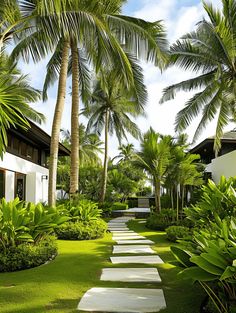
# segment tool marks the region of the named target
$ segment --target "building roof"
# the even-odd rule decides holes
[[[206,146],[210,144],[214,144],[215,136],[212,136],[207,138],[194,147],[190,149],[189,153],[199,153],[197,152]],[[236,129],[225,133],[224,133],[221,139],[221,144],[225,143],[229,143],[236,144]]]
[[[50,154],[50,148],[51,136],[47,134],[47,133],[34,123],[33,122],[28,120],[29,123],[31,127],[26,131],[22,129],[17,129],[11,128],[10,131],[14,134],[20,137],[21,137],[42,149],[48,154]],[[69,156],[70,154],[70,150],[63,145],[64,144],[59,143],[59,156]]]

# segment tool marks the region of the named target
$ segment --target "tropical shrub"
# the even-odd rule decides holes
[[[170,226],[164,231],[166,231],[167,239],[172,242],[176,242],[179,239],[185,239],[190,238],[191,234],[190,229],[186,227],[182,226]]]
[[[70,240],[85,240],[94,239],[98,238],[103,237],[107,230],[107,225],[102,219],[98,219],[96,220],[92,220],[88,223],[85,223],[81,221],[71,222],[69,222],[65,223],[56,229],[56,233],[59,239]]]
[[[128,206],[129,208],[133,208],[138,207],[138,198],[130,198],[127,200]]]
[[[229,178],[227,181],[225,177],[221,177],[219,184],[217,185],[211,180],[208,181],[208,184],[202,187],[202,195],[200,201],[194,206],[190,208],[187,208],[184,210],[187,218],[191,220],[196,226],[203,227],[207,226],[211,221],[215,221],[215,217],[216,215],[223,219],[226,217],[235,216],[236,212],[236,190],[235,192],[236,184],[236,178]]]
[[[102,217],[107,217],[111,216],[112,210],[112,203],[110,202],[105,202],[101,203],[98,203],[98,207],[102,212]]]
[[[112,210],[124,210],[128,209],[128,204],[124,203],[116,202],[112,204]]]
[[[177,247],[171,247],[171,251],[184,269],[181,271],[180,275],[184,278],[188,278],[200,283],[211,299],[219,312],[229,313],[232,307],[235,307],[236,303],[236,222],[236,218],[233,217],[222,219],[217,215],[215,213],[215,222],[210,223],[207,228],[194,232],[191,241],[187,242],[182,242],[182,245]]]
[[[98,209],[98,204],[89,200],[83,199],[79,201],[68,201],[66,205],[62,205],[57,207],[57,211],[58,210],[64,214],[64,215],[69,217],[71,221],[75,221],[73,222],[79,221],[86,222],[86,223],[97,219],[101,217],[102,211],[101,209]]]
[[[42,240],[35,244],[27,243],[25,242],[18,245],[9,247],[7,250],[0,250],[0,272],[7,272],[21,270],[30,268],[38,266],[44,264],[48,261],[53,259],[57,255],[57,251],[56,238],[52,236],[45,236]]]
[[[32,203],[27,203],[16,198],[12,201],[8,202],[3,198],[0,202],[0,250],[5,251],[11,247],[15,247],[25,242],[33,244],[40,242],[46,235],[53,233],[56,227],[69,219],[54,208],[44,208],[42,204],[38,204],[36,205]]]
[[[146,225],[148,228],[156,230],[163,230],[163,231],[168,227],[175,224],[176,220],[176,211],[173,209],[162,209],[161,213],[153,213],[148,217]]]

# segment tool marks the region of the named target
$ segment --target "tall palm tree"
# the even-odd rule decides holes
[[[159,214],[161,211],[161,186],[167,173],[168,167],[171,161],[171,152],[172,138],[169,136],[162,136],[158,133],[156,133],[151,127],[150,130],[144,134],[143,138],[141,142],[141,151],[136,154],[134,161],[134,165],[144,170],[152,176],[155,192],[155,200],[156,210]]]
[[[235,89],[236,77],[235,54],[236,38],[236,0],[222,0],[223,7],[222,11],[203,1],[204,8],[208,16],[209,20],[204,19],[197,24],[197,30],[187,34],[177,41],[170,49],[171,59],[170,65],[176,65],[185,70],[190,70],[196,74],[195,77],[168,87],[164,90],[161,102],[164,102],[174,98],[177,91],[191,91],[196,89],[200,90],[186,103],[184,108],[177,114],[176,121],[176,130],[184,130],[189,126],[194,118],[201,114],[202,117],[195,133],[194,140],[205,127],[207,123],[217,117],[216,133],[214,147],[216,154],[220,147],[220,140],[222,136],[224,128],[232,118],[235,122],[236,116],[235,104],[236,102],[236,93]]]
[[[86,51],[90,63],[97,69],[104,65],[108,68],[117,67],[121,69],[117,76],[125,82],[128,88],[133,82],[132,66],[122,48],[120,42],[130,49],[134,49],[138,57],[143,57],[154,62],[161,67],[166,60],[165,52],[166,48],[165,32],[164,34],[161,22],[151,23],[117,14],[121,8],[124,1],[109,1],[105,0],[101,1],[95,0],[80,1],[60,0],[52,1],[22,0],[22,5],[25,14],[30,14],[36,20],[36,31],[22,41],[12,55],[16,57],[21,50],[27,60],[30,53],[36,62],[43,57],[47,56],[49,51],[56,51],[53,55],[55,62],[50,62],[49,67],[51,72],[50,76],[52,80],[48,79],[48,85],[59,77],[58,90],[58,95],[52,129],[51,150],[49,172],[49,204],[54,206],[55,202],[56,172],[59,136],[61,119],[64,106],[66,80],[66,76],[68,65],[68,56],[71,43],[75,44],[76,40],[79,46]],[[78,109],[75,108],[73,115],[77,115]],[[75,135],[76,146],[78,142],[77,134]],[[78,77],[77,73],[74,70],[74,77]],[[77,62],[73,61],[74,69]],[[74,85],[73,91],[78,90]],[[80,80],[83,78],[80,72]],[[74,157],[77,154],[73,152]]]
[[[135,74],[139,77],[132,89],[127,91],[122,83],[117,78],[117,71],[107,72],[100,72],[100,80],[96,81],[91,97],[87,104],[87,108],[84,110],[84,114],[89,117],[87,128],[100,135],[104,129],[104,141],[105,145],[104,152],[104,160],[102,180],[102,187],[100,201],[104,203],[106,192],[108,163],[109,159],[108,154],[108,147],[109,135],[113,135],[114,132],[120,144],[122,139],[123,138],[127,140],[127,133],[131,134],[134,138],[138,138],[141,135],[137,125],[131,120],[131,116],[135,117],[144,113],[143,105],[145,105],[147,96],[146,88],[143,83],[143,77],[140,66],[132,60],[133,64],[132,65],[135,70]]]

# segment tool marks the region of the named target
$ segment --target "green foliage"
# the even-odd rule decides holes
[[[56,227],[69,219],[68,217],[64,216],[54,208],[46,208],[41,204],[26,203],[17,198],[12,201],[8,202],[4,199],[1,200],[0,205],[0,249],[6,250],[10,247],[15,247],[20,244],[24,242],[33,243],[39,242],[45,235],[53,233]]]
[[[153,213],[148,217],[146,225],[148,228],[156,230],[164,230],[168,227],[174,224],[176,220],[176,213],[174,209],[162,209],[161,213]]]
[[[12,246],[5,250],[0,250],[0,272],[7,272],[21,270],[30,268],[38,266],[54,258],[57,254],[57,247],[55,237],[49,236],[45,236],[41,241],[36,244],[22,243],[17,246]]]
[[[190,237],[191,233],[189,228],[182,226],[170,226],[165,230],[167,235],[167,239],[170,241],[175,242],[179,239],[186,239]]]
[[[110,202],[105,202],[101,203],[98,203],[98,207],[101,211],[102,209],[102,216],[105,217],[109,217],[111,215],[112,211],[112,203]]]
[[[114,203],[113,203],[111,208],[113,209],[111,210],[127,210],[128,208],[128,204],[124,203],[116,202]]]
[[[129,208],[133,208],[138,207],[138,198],[130,198],[127,200],[128,206]]]
[[[103,237],[107,230],[107,224],[101,219],[98,219],[94,220],[90,220],[90,221],[86,223],[81,221],[75,222],[69,222],[65,223],[58,228],[56,229],[56,233],[59,239],[72,240],[85,240],[94,239],[98,238]]]
[[[236,178],[229,178],[227,181],[225,177],[221,177],[219,184],[217,185],[211,180],[208,181],[208,184],[202,187],[202,193],[200,201],[194,206],[189,208],[184,209],[186,216],[198,226],[203,227],[208,225],[211,221],[215,221],[217,215],[222,219],[226,217],[234,216],[236,211],[236,190],[235,192],[236,184]]]

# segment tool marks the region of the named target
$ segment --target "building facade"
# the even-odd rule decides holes
[[[50,136],[32,122],[30,122],[31,128],[27,131],[19,129],[10,129],[8,132],[8,146],[6,152],[0,162],[0,198],[5,197],[7,201],[13,200],[15,197],[19,197],[20,199],[36,203],[41,202],[47,203],[48,199],[48,178],[49,172],[47,166],[47,161],[50,151]],[[67,156],[71,153],[67,148],[60,144],[59,149],[59,156]]]

